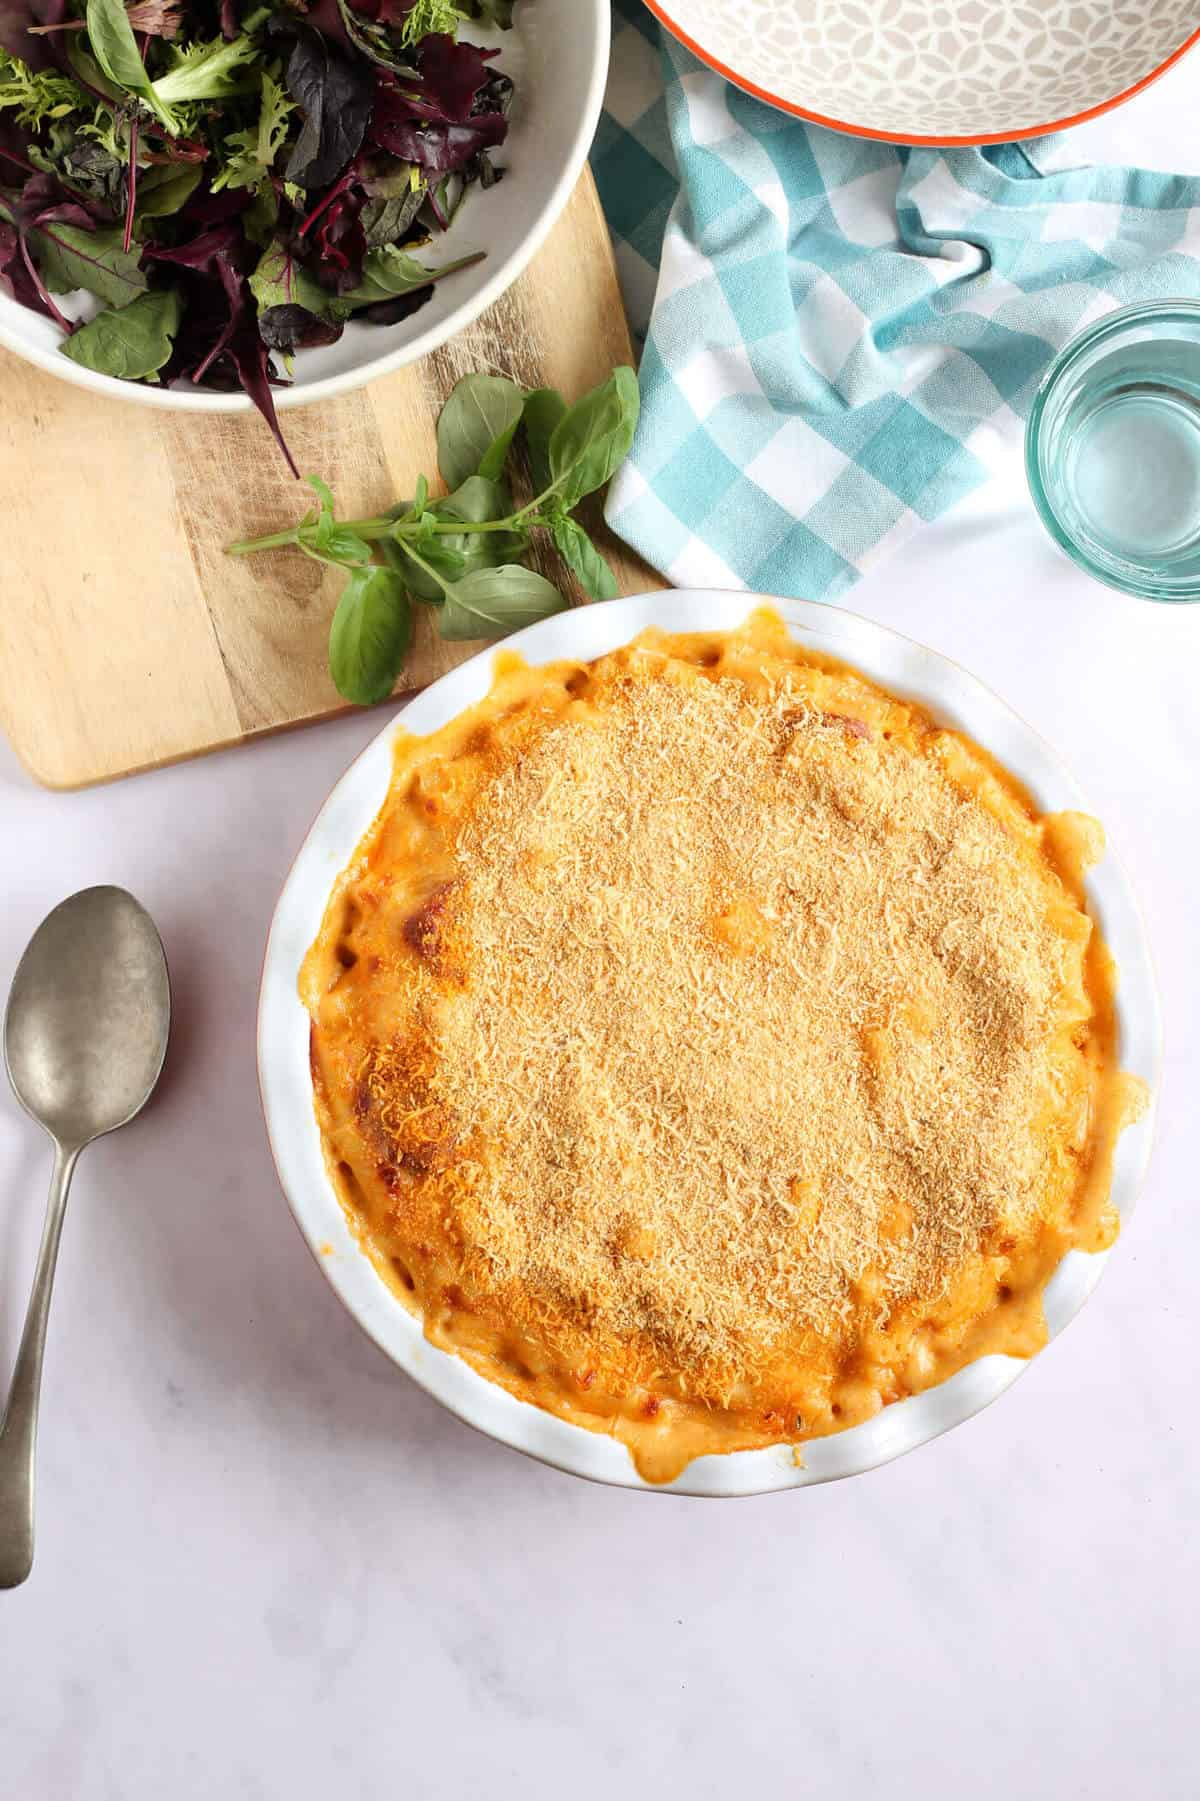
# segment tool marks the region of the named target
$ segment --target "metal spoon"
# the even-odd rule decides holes
[[[33,1558],[34,1459],[40,1379],[49,1303],[68,1188],[79,1154],[92,1140],[129,1122],[145,1105],[157,1082],[166,1052],[170,1021],[170,989],[163,947],[151,917],[129,893],[117,887],[99,885],[71,896],[48,915],[28,945],[14,978],[4,1024],[5,1064],[18,1101],[55,1141],[55,1160],[45,1223],[31,1297],[0,1434],[0,1588],[16,1587],[29,1575]]]

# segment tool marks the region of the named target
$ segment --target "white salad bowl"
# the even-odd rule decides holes
[[[277,906],[267,945],[259,1010],[258,1062],[267,1127],[284,1192],[320,1267],[347,1308],[384,1352],[454,1414],[498,1440],[565,1471],[602,1482],[647,1490],[623,1444],[566,1422],[492,1384],[462,1360],[434,1347],[361,1249],[327,1175],[314,1109],[309,1057],[310,1021],[297,993],[301,962],[319,929],[332,885],[374,819],[389,789],[395,731],[429,734],[484,697],[492,682],[493,652],[476,656],[429,687],[384,728],[337,784],[302,846]],[[980,681],[946,658],[884,627],[827,604],[772,599],[796,641],[835,655],[979,742],[1025,784],[1043,811],[1086,807],[1073,782],[1048,745]],[[892,1404],[863,1424],[803,1446],[801,1463],[790,1445],[697,1458],[675,1482],[652,1491],[731,1497],[820,1483],[873,1469],[959,1425],[1001,1394],[1027,1366],[1024,1360],[989,1354],[925,1393]],[[592,659],[620,647],[651,625],[672,631],[733,630],[763,598],[707,592],[676,592],[621,599],[557,615],[504,641],[535,666],[561,658]],[[1118,962],[1118,1061],[1157,1091],[1161,1034],[1158,999],[1142,923],[1124,873],[1111,850],[1087,879],[1088,904]],[[1110,1253],[1065,1255],[1044,1295],[1050,1334],[1061,1331],[1095,1287]],[[1148,1161],[1154,1101],[1144,1118],[1123,1132],[1115,1156],[1112,1196],[1124,1223],[1129,1217]]]
[[[543,243],[562,212],[582,172],[600,114],[608,68],[610,40],[610,0],[522,0],[509,32],[466,26],[468,40],[501,49],[500,68],[516,82],[510,133],[496,160],[508,173],[486,196],[474,188],[449,232],[413,253],[430,268],[482,249],[486,259],[437,283],[431,300],[408,320],[389,327],[351,322],[335,345],[297,353],[291,386],[273,389],[276,408],[298,407],[351,390],[428,355],[472,322],[514,283]],[[183,382],[168,388],[122,380],[89,370],[60,354],[61,333],[52,321],[20,305],[0,284],[0,345],[46,371],[92,391],[153,407],[208,413],[246,412],[254,405],[245,394],[211,391]],[[79,317],[83,309],[68,302],[67,310]]]

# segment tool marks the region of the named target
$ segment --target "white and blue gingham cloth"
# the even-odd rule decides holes
[[[978,486],[1016,438],[1047,360],[1071,335],[1115,306],[1146,297],[1200,296],[1200,180],[1119,168],[1069,167],[1069,137],[982,149],[907,149],[844,136],[788,117],[732,88],[659,30],[640,0],[615,0],[613,72],[593,160],[635,329],[646,337],[641,368],[642,418],[631,456],[609,493],[608,519],[618,533],[676,585],[742,588],[813,598],[836,597],[884,554]]]

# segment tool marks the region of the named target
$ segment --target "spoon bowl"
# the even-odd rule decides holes
[[[22,957],[13,982],[4,1023],[4,1060],[16,1098],[55,1142],[55,1162],[34,1283],[7,1404],[0,1426],[0,1587],[14,1587],[27,1578],[33,1561],[34,1473],[38,1405],[48,1309],[69,1183],[80,1151],[94,1139],[128,1123],[150,1099],[163,1066],[170,1026],[170,988],[163,946],[151,918],[133,897],[118,887],[100,886],[79,892],[54,909],[38,929]]]
[[[13,982],[5,1018],[4,1051],[9,1080],[21,1105],[62,1146],[77,1149],[130,1121],[146,1103],[157,1082],[166,1052],[170,1010],[169,981],[161,940],[146,910],[125,890],[107,885],[78,892],[53,910],[38,929],[22,957]]]

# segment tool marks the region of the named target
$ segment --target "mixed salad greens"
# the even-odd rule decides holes
[[[490,188],[503,173],[492,158],[506,138],[513,85],[487,51],[460,36],[463,24],[511,25],[512,0],[89,0],[0,0],[0,273],[16,298],[63,328],[63,353],[91,369],[129,380],[243,388],[263,413],[284,450],[270,389],[286,380],[295,351],[336,342],[349,318],[387,325],[411,315],[431,297],[433,283],[480,259],[478,252],[431,270],[410,252],[449,227],[469,187]],[[86,324],[70,321],[55,297],[86,289],[102,306]]]

